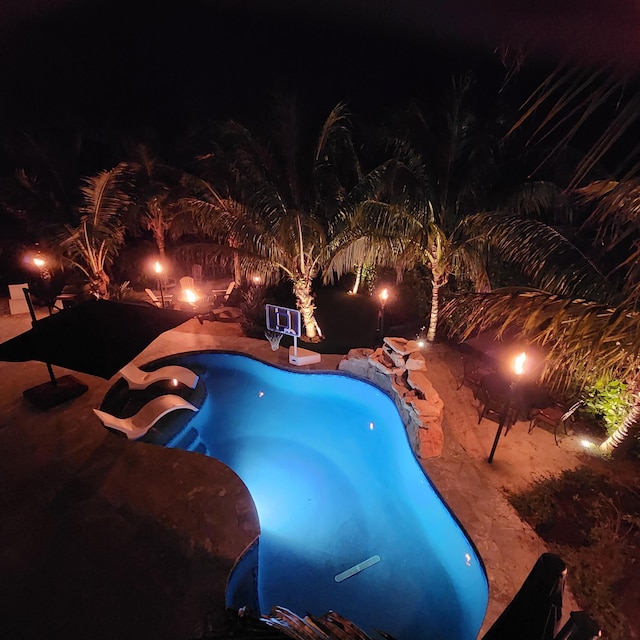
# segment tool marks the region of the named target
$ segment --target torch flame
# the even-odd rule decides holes
[[[514,369],[516,374],[521,376],[524,372],[524,365],[526,358],[526,354],[523,352],[515,358],[514,363]]]
[[[157,260],[154,264],[154,271],[159,274],[162,273],[163,269],[162,264],[158,261]]]

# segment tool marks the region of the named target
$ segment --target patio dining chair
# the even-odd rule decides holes
[[[557,403],[549,407],[542,409],[533,409],[528,432],[530,433],[536,426],[541,427],[549,427],[553,430],[554,440],[557,446],[559,446],[557,434],[559,426],[563,428],[565,435],[568,435],[566,424],[568,421],[574,418],[574,414],[583,403],[583,400],[579,400],[568,408],[561,404]]]
[[[478,424],[485,418],[500,423],[506,410],[518,411],[518,405],[515,398],[510,398],[510,382],[500,374],[496,372],[483,375],[480,380],[476,396],[480,402],[480,406]]]

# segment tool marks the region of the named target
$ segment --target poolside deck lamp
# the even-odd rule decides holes
[[[164,268],[162,264],[159,260],[156,260],[153,266],[154,271],[157,276],[158,286],[160,294],[162,308],[165,308],[165,303],[162,282],[162,275],[164,271]]]
[[[517,412],[517,406],[514,410],[513,403],[515,395],[515,391],[522,376],[525,372],[526,353],[522,352],[513,360],[513,371],[516,377],[511,379],[507,393],[505,405],[497,428],[496,433],[488,460],[489,463],[492,463],[499,439],[504,428],[507,433],[515,420]]]

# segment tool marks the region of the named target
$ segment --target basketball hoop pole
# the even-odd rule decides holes
[[[293,337],[293,352],[295,358],[296,356],[296,359],[298,354],[297,349],[297,335],[294,334]]]

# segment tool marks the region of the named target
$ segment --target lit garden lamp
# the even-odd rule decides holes
[[[384,316],[385,306],[388,300],[389,296],[389,292],[387,288],[383,288],[378,295],[380,304],[380,308],[378,314],[377,332],[380,337],[383,337],[384,329]]]
[[[165,303],[162,282],[162,275],[164,271],[164,267],[160,261],[156,260],[153,267],[154,271],[157,276],[158,286],[160,294],[162,308],[165,308]]]
[[[522,352],[514,359],[513,370],[515,374],[515,378],[510,382],[507,394],[507,398],[496,433],[490,454],[487,462],[492,463],[495,452],[501,434],[504,428],[507,433],[517,417],[512,406],[516,388],[525,370],[526,353]]]

